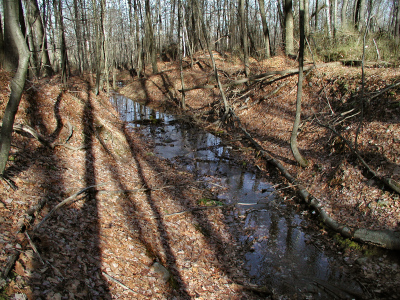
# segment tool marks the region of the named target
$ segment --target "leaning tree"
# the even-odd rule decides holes
[[[11,92],[9,98],[2,120],[2,126],[0,136],[0,175],[4,177],[4,173],[11,145],[11,141],[14,121],[25,84],[29,62],[30,55],[29,50],[19,24],[19,0],[4,0],[3,3],[5,28],[7,26],[10,31],[10,39],[16,47],[18,51],[17,55],[18,57],[18,67],[14,77],[11,82]]]

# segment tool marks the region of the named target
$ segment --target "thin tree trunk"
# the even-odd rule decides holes
[[[61,67],[61,77],[63,84],[66,84],[69,73],[68,59],[67,52],[65,37],[63,20],[62,9],[62,4],[61,0],[53,0],[54,9],[55,13],[56,20],[58,33],[58,38],[60,45],[59,44],[60,49]]]
[[[147,41],[149,45],[149,50],[150,54],[153,73],[158,73],[157,60],[155,43],[154,39],[153,26],[152,22],[151,13],[150,1],[146,0],[145,4],[146,18],[146,35]]]
[[[304,3],[304,32],[306,37],[308,37],[310,33],[310,24],[309,7],[309,0],[305,0]]]
[[[181,29],[183,33],[182,18],[181,9],[182,11],[181,4],[181,0],[178,0],[178,47],[178,51],[180,67],[180,74],[182,89],[182,90],[186,89],[184,87],[184,82],[182,60],[182,48],[183,42],[181,39]],[[182,94],[181,106],[184,110],[186,108],[185,97],[185,92],[183,90]]]
[[[208,32],[202,15],[200,14],[200,20],[202,27],[202,29],[205,40],[210,57],[212,62],[214,73],[215,79],[216,77],[217,84],[219,88],[223,102],[224,108],[224,118],[226,117],[229,112],[229,105],[227,100],[219,78],[218,71],[212,51],[211,46],[209,40]],[[195,6],[199,12],[200,13],[200,9],[198,6],[197,0],[194,0]]]
[[[343,0],[343,3],[341,13],[341,27],[342,31],[346,30],[347,28],[346,12],[347,10],[348,4],[348,0]]]
[[[0,135],[0,173],[3,177],[11,145],[11,141],[14,122],[25,84],[29,62],[30,53],[18,23],[18,1],[12,0],[14,1],[3,1],[5,17],[5,23],[10,30],[10,37],[18,50],[18,67],[15,75],[11,82],[11,93],[3,117],[3,123]]]
[[[259,4],[260,11],[263,29],[264,45],[264,50],[265,58],[270,58],[271,56],[271,49],[269,32],[268,23],[267,25],[265,10],[265,5],[264,0],[258,0]]]
[[[239,0],[239,17],[240,25],[239,23],[241,34],[241,42],[243,50],[244,60],[244,69],[246,77],[248,77],[250,72],[249,65],[248,43],[248,37],[245,18],[245,15],[244,0]]]
[[[300,42],[299,57],[299,71],[298,84],[296,104],[296,114],[290,141],[290,144],[293,155],[298,163],[303,167],[308,167],[308,161],[302,157],[299,151],[297,143],[297,139],[298,129],[300,124],[301,114],[302,85],[303,83],[303,72],[304,50],[304,42],[305,38],[304,33],[304,0],[300,0],[299,3]]]

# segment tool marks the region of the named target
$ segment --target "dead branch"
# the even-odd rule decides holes
[[[232,81],[228,84],[222,85],[222,89],[230,86],[237,85],[252,81],[260,81],[265,80],[265,79],[275,75],[293,75],[298,73],[300,69],[296,68],[292,68],[294,69],[290,69],[279,71],[271,71],[264,73],[244,78]],[[216,88],[219,86],[215,84],[213,85],[205,85],[197,86],[190,88],[177,90],[180,92],[185,92],[197,89],[211,89]],[[326,66],[331,65],[336,65],[341,63],[335,62],[331,63],[328,63],[304,67],[304,71],[312,70],[312,69]]]
[[[400,184],[390,178],[381,177],[369,166],[361,156],[358,151],[358,150],[353,147],[350,142],[350,141],[345,138],[338,132],[333,128],[328,125],[320,123],[316,117],[316,121],[319,125],[328,129],[331,131],[343,141],[347,146],[357,157],[360,161],[363,166],[375,177],[377,178],[388,187],[397,193],[400,194]]]
[[[398,87],[400,84],[400,82],[396,82],[398,83],[395,83],[379,91],[374,95],[369,98],[368,101],[369,102],[375,98],[378,97],[391,89]]]
[[[32,241],[28,233],[26,232],[25,231],[25,236],[26,236],[31,247],[35,253],[36,253],[40,260],[43,265],[45,264],[42,258],[41,257],[41,256],[36,247]]]
[[[43,198],[41,201],[29,209],[27,211],[23,218],[21,218],[17,225],[17,230],[16,234],[20,233],[25,232],[27,225],[31,223],[34,217],[35,213],[39,211],[44,206],[46,202],[46,198]],[[5,279],[6,278],[13,267],[19,255],[19,253],[14,253],[10,255],[9,255],[7,259],[7,262],[1,274],[1,278]]]
[[[136,294],[139,294],[144,296],[146,296],[142,294],[138,292],[137,292],[132,289],[128,287],[124,284],[118,280],[112,277],[106,273],[107,272],[102,271],[102,274],[108,279],[117,284],[123,288],[128,290]]]
[[[23,132],[28,133],[38,141],[47,147],[51,147],[50,143],[48,142],[44,136],[37,132],[31,127],[27,125],[23,124],[14,124],[13,126],[13,130],[16,132]],[[2,122],[0,122],[0,127],[2,127]]]
[[[80,195],[90,189],[98,187],[103,185],[108,184],[108,182],[106,183],[99,184],[97,185],[93,185],[85,188],[72,195],[61,202],[52,209],[42,220],[42,221],[33,228],[33,231],[35,231],[40,227],[42,226],[44,222],[50,218],[59,208],[74,201],[76,197]]]

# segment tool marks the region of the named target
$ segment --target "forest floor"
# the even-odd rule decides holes
[[[7,173],[10,185],[3,180],[0,195],[0,267],[3,272],[8,262],[15,260],[7,281],[2,281],[0,299],[18,295],[33,299],[255,299],[267,296],[247,283],[245,272],[240,265],[240,246],[225,223],[223,209],[210,209],[192,212],[210,192],[189,173],[153,155],[150,143],[120,120],[106,93],[92,94],[93,82],[90,77],[71,77],[66,87],[55,77],[28,82],[15,122],[28,125],[40,133],[45,141],[39,142],[26,133],[14,133]],[[297,76],[272,77],[244,85],[231,86],[227,90],[228,99],[241,122],[257,141],[286,167],[319,200],[333,219],[350,226],[377,229],[400,230],[400,205],[398,195],[383,188],[380,182],[368,176],[345,144],[317,122],[332,125],[354,144],[356,131],[359,151],[370,166],[380,174],[400,181],[400,90],[394,88],[379,94],[382,89],[400,80],[399,69],[366,68],[364,96],[369,102],[364,111],[362,126],[358,129],[360,117],[361,69],[331,64],[310,72],[305,76],[301,130],[298,136],[299,149],[311,165],[302,170],[292,158],[289,142],[295,111]],[[323,241],[319,245],[329,251],[337,252],[365,288],[367,298],[396,298],[400,292],[398,284],[400,279],[399,264],[383,264],[381,258],[386,252],[364,258],[366,251],[377,253],[365,246],[343,247],[344,242],[334,238],[334,234],[313,222]],[[133,80],[128,73],[119,73],[119,80],[127,85],[119,91],[133,99],[158,107],[178,109],[180,82],[179,64],[173,63],[159,63],[160,73]],[[218,119],[220,96],[218,89],[196,89],[186,93],[187,113],[210,130],[218,133],[234,147],[242,150],[240,159],[269,173],[270,169],[255,153],[232,126],[219,127],[214,122]],[[199,55],[194,66],[185,68],[185,87],[215,83],[208,55]],[[226,83],[244,77],[241,62],[232,58],[216,55],[222,82]],[[251,74],[296,68],[296,62],[282,56],[267,60],[251,62]],[[0,109],[2,113],[8,100],[11,74],[0,71]],[[288,204],[300,206],[294,191],[286,190]],[[58,209],[39,225],[40,221],[59,203],[69,197],[71,201]],[[177,215],[171,214],[184,211],[189,213]],[[285,298],[274,294],[272,298]]]

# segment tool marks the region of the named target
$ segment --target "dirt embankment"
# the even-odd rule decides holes
[[[226,90],[226,94],[232,107],[246,129],[262,147],[280,161],[291,174],[304,184],[308,191],[320,200],[327,213],[337,222],[357,228],[365,228],[375,230],[400,230],[400,204],[397,193],[387,189],[378,178],[389,178],[400,183],[400,94],[398,85],[385,91],[385,88],[400,81],[400,73],[398,69],[367,68],[365,72],[365,88],[362,92],[361,68],[348,67],[338,64],[331,64],[306,72],[302,105],[302,121],[298,137],[298,142],[301,153],[310,163],[309,168],[300,168],[292,156],[289,142],[294,119],[297,84],[297,76],[273,75],[246,84],[229,86]],[[181,84],[178,66],[163,66],[166,71],[142,80],[135,81],[120,91],[131,98],[161,106],[179,102],[181,98]],[[221,114],[220,96],[217,88],[200,88],[185,92],[185,98],[190,112],[200,120],[210,123],[216,121]],[[196,86],[214,86],[215,82],[208,56],[199,56],[192,68],[185,69],[184,77],[186,89]],[[244,77],[240,61],[216,55],[216,60],[222,82],[226,84]],[[252,61],[251,66],[253,74],[259,74],[296,68],[297,62],[284,57],[276,57],[262,62]],[[376,174],[376,177],[371,176],[343,140],[332,131],[322,125],[330,127],[347,139]],[[228,134],[236,134],[235,129],[227,126]],[[365,106],[361,109],[362,93]]]

